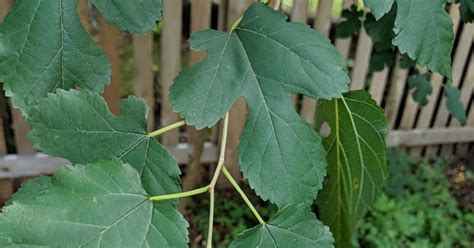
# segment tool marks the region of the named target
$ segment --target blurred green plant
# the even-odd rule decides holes
[[[390,176],[383,196],[379,198],[360,227],[358,233],[363,247],[411,247],[416,248],[441,247],[474,247],[473,239],[474,229],[474,214],[462,212],[453,196],[449,192],[449,180],[443,173],[442,165],[449,163],[445,160],[439,158],[431,165],[426,162],[417,165],[405,151],[388,151],[388,165]]]

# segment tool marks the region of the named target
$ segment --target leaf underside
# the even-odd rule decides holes
[[[280,210],[267,224],[259,225],[245,231],[238,235],[229,247],[234,248],[261,247],[269,248],[286,247],[310,248],[317,247],[322,247],[326,248],[333,247],[334,240],[329,229],[316,219],[316,216],[310,211],[309,207],[301,205],[290,205]]]
[[[129,1],[98,0],[97,0],[91,0],[92,4],[94,4],[108,22],[117,26],[120,30],[125,31],[143,34],[150,30],[156,29],[156,21],[161,20],[162,4],[162,0],[151,0]]]
[[[104,53],[89,36],[82,26],[76,11],[77,0],[17,0],[12,9],[0,27],[0,81],[4,82],[4,86],[6,90],[6,95],[11,96],[13,105],[21,109],[23,114],[26,114],[27,107],[38,99],[46,97],[48,92],[54,92],[57,88],[68,89],[78,87],[95,91],[101,91],[105,85],[109,82],[110,72],[109,64]]]
[[[344,68],[343,60],[338,52],[327,39],[306,25],[297,23],[288,23],[284,14],[273,10],[262,4],[257,3],[250,6],[235,29],[229,33],[210,30],[194,33],[189,40],[192,49],[209,52],[207,58],[200,63],[181,72],[176,78],[172,86],[169,99],[175,112],[186,118],[186,122],[199,128],[211,126],[223,117],[235,100],[242,95],[246,99],[249,111],[247,122],[238,148],[240,168],[252,187],[264,200],[269,199],[281,207],[292,203],[312,202],[321,186],[325,171],[325,153],[319,136],[296,113],[290,98],[292,93],[301,93],[313,98],[329,99],[338,96],[347,89],[349,80]]]
[[[387,175],[385,138],[387,127],[387,122],[382,109],[371,99],[370,95],[362,90],[345,93],[342,98],[329,101],[319,101],[317,109],[317,122],[315,126],[319,129],[325,122],[329,124],[331,131],[330,135],[324,139],[324,145],[328,153],[327,157],[328,163],[328,179],[316,201],[320,211],[320,217],[324,224],[329,226],[335,238],[337,247],[353,247],[351,241],[355,232],[356,223],[366,212],[375,201],[382,191],[382,187]]]
[[[39,178],[27,183],[22,190],[22,196],[14,198],[3,210],[0,220],[0,246],[5,247],[133,247],[187,247],[187,224],[176,210],[170,205],[154,205],[143,188],[136,170],[129,166],[115,161],[84,165],[68,166],[58,172],[46,184],[44,179]],[[36,184],[39,179],[44,187],[40,190],[30,184]]]
[[[397,0],[397,14],[394,28],[396,35],[392,42],[397,46],[402,54],[407,53],[410,58],[414,60],[419,64],[426,67],[432,71],[438,72],[452,81],[451,62],[451,52],[454,40],[453,25],[451,18],[445,10],[444,7],[445,0]]]

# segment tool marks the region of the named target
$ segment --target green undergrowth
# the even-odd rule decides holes
[[[450,182],[443,172],[451,162],[441,159],[437,159],[432,163],[425,162],[415,163],[404,151],[388,151],[388,166],[390,174],[384,193],[374,205],[360,226],[358,232],[362,247],[382,247],[386,248],[395,247],[429,248],[434,247],[474,247],[473,237],[474,231],[474,213],[463,210],[449,191]]]

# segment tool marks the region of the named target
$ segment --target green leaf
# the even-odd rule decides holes
[[[390,49],[382,50],[373,50],[371,56],[369,64],[369,72],[371,72],[382,71],[385,67],[386,66],[390,68],[394,65],[396,52],[389,48]]]
[[[417,89],[412,92],[412,96],[415,101],[421,106],[425,106],[428,102],[428,100],[427,96],[431,94],[432,92],[432,88],[431,83],[430,83],[428,78],[429,74],[417,74],[409,77],[408,82],[410,88],[415,88]]]
[[[417,63],[405,54],[402,54],[399,61],[400,67],[400,68],[405,69],[409,69],[413,68],[416,64]]]
[[[125,31],[139,33],[145,33],[149,30],[154,30],[156,27],[156,21],[161,20],[162,4],[162,0],[151,0],[129,1],[98,0],[97,0],[90,0],[97,8],[108,22],[117,26],[120,30]]]
[[[186,118],[187,122],[199,128],[211,126],[224,116],[234,101],[241,95],[246,99],[249,110],[247,123],[240,140],[238,162],[245,177],[249,179],[249,183],[264,200],[269,199],[281,206],[294,203],[312,202],[321,186],[325,173],[325,154],[320,138],[308,124],[304,122],[296,112],[291,101],[291,94],[298,92],[313,98],[329,99],[338,96],[347,89],[349,80],[344,68],[344,61],[333,45],[325,38],[308,26],[300,23],[288,23],[284,14],[273,10],[265,5],[257,3],[252,5],[246,12],[237,27],[231,32],[227,33],[211,30],[195,33],[190,37],[190,44],[193,49],[201,51],[207,50],[208,56],[204,61],[180,73],[172,86],[169,99],[175,112]]]
[[[364,0],[364,4],[371,10],[371,12],[377,20],[381,18],[387,13],[389,12],[392,7],[394,0]]]
[[[49,177],[43,176],[39,176],[22,184],[21,188],[4,204],[6,205],[10,205],[12,201],[17,200],[22,200],[26,199],[33,198],[42,193],[48,188],[51,186],[51,178]]]
[[[463,104],[460,100],[459,97],[460,99],[461,94],[458,88],[454,87],[449,83],[445,85],[444,91],[444,95],[446,99],[446,106],[451,115],[459,121],[462,125],[466,125],[466,112]]]
[[[158,205],[153,203],[141,185],[137,171],[128,165],[123,165],[118,162],[102,162],[96,164],[69,166],[57,172],[46,187],[39,195],[34,188],[35,195],[28,193],[28,198],[18,197],[5,207],[0,217],[0,237],[10,243],[12,247],[25,246],[49,247],[187,247],[187,224],[182,218],[178,211],[170,205]],[[23,194],[29,189],[23,188]]]
[[[375,18],[371,13],[367,14],[364,22],[364,26],[367,33],[371,38],[374,45],[375,50],[386,50],[392,48],[392,40],[395,35],[393,31],[394,24],[396,13],[396,5],[393,5],[392,9],[388,13],[378,20],[375,20]]]
[[[309,207],[301,205],[289,205],[278,212],[268,223],[259,225],[245,231],[238,235],[229,247],[231,248],[264,247],[296,247],[300,248],[311,247],[333,247],[334,240],[329,229],[316,219],[316,216],[310,211]]]
[[[395,24],[395,29],[396,37],[392,40],[393,44],[397,46],[402,54],[407,53],[410,58],[414,60],[419,64],[426,67],[432,71],[439,73],[452,80],[451,63],[451,54],[454,38],[452,20],[444,8],[444,0],[433,0],[429,1],[423,0],[397,0],[398,9]]]
[[[342,98],[329,101],[320,101],[317,108],[317,121],[316,126],[319,130],[324,123],[328,123],[332,131],[324,140],[324,145],[328,153],[327,157],[328,163],[328,178],[316,201],[320,211],[320,217],[324,224],[329,226],[336,240],[336,247],[353,247],[352,241],[355,232],[356,222],[361,219],[380,194],[386,177],[387,178],[385,136],[388,125],[382,109],[371,99],[370,95],[362,90],[345,93]]]
[[[460,10],[461,18],[464,23],[471,22],[474,20],[474,1],[470,0],[460,0]]]
[[[122,102],[121,115],[116,117],[109,110],[103,98],[98,94],[90,91],[58,90],[57,94],[51,94],[46,98],[39,101],[37,106],[33,107],[27,120],[32,128],[29,137],[38,149],[51,155],[62,157],[74,163],[89,163],[102,160],[120,160],[133,166],[139,172],[144,187],[148,193],[154,195],[175,193],[180,191],[180,172],[175,159],[158,142],[156,138],[147,137],[147,106],[143,100],[132,96]]]
[[[58,88],[67,89],[79,87],[100,92],[109,81],[111,71],[105,54],[97,46],[82,27],[76,11],[77,0],[18,0],[0,27],[0,81],[4,82],[7,95],[12,97],[12,104],[21,109],[24,115],[27,107],[38,99],[46,97],[48,92],[53,92]]]
[[[336,26],[336,37],[341,38],[346,38],[352,36],[353,34],[358,32],[361,26],[361,19],[360,19],[363,15],[363,10],[359,11],[356,5],[352,5],[350,9],[345,9],[342,13],[342,17],[346,19],[340,23]]]

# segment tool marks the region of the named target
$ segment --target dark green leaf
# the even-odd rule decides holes
[[[364,0],[364,4],[369,8],[370,8],[371,12],[377,20],[379,19],[387,13],[389,12],[392,7],[394,0]]]
[[[347,89],[349,80],[345,71],[342,57],[330,42],[308,26],[300,23],[287,23],[285,14],[273,10],[263,4],[252,4],[246,12],[239,24],[232,32],[227,33],[211,30],[195,33],[190,37],[190,44],[193,49],[201,51],[207,50],[208,56],[204,61],[180,73],[171,88],[170,98],[174,111],[185,117],[187,122],[199,128],[213,125],[227,112],[234,101],[241,95],[246,99],[249,110],[247,124],[240,140],[238,162],[245,177],[249,179],[249,183],[263,199],[269,199],[281,206],[294,203],[312,202],[321,186],[325,173],[325,154],[320,138],[309,125],[302,120],[296,112],[291,101],[291,94],[298,92],[311,97],[328,99],[338,96]]]
[[[74,163],[88,163],[103,160],[120,160],[133,166],[139,173],[144,186],[148,193],[154,195],[180,192],[180,172],[175,159],[158,143],[157,139],[147,137],[147,106],[143,100],[132,96],[122,102],[121,115],[117,117],[110,113],[104,100],[99,94],[88,91],[80,91],[73,90],[69,91],[59,90],[56,95],[52,94],[38,102],[37,106],[33,107],[27,120],[32,127],[29,137],[38,149],[49,154],[67,159]]]
[[[358,32],[361,26],[361,19],[360,19],[363,15],[363,11],[358,10],[356,5],[352,5],[350,9],[345,9],[342,13],[342,17],[346,19],[340,23],[336,26],[336,37],[341,38],[345,38],[349,37]]]
[[[414,88],[416,89],[412,92],[412,96],[415,101],[421,106],[425,106],[428,102],[427,96],[428,97],[432,92],[432,87],[430,82],[429,81],[428,77],[429,75],[416,74],[409,77],[408,82],[410,88]]]
[[[364,22],[364,26],[367,33],[371,38],[373,42],[375,50],[386,50],[392,48],[392,40],[395,35],[393,31],[394,24],[396,13],[396,5],[393,5],[392,9],[385,15],[379,20],[375,20],[374,16],[370,14],[370,13],[366,15],[366,18]]]
[[[336,247],[352,247],[352,241],[354,235],[357,221],[362,218],[368,209],[375,201],[382,191],[383,184],[387,175],[385,148],[385,136],[387,129],[387,122],[382,110],[366,91],[360,90],[344,94],[343,98],[330,101],[320,101],[317,108],[317,120],[316,127],[320,128],[323,123],[328,123],[331,129],[330,135],[324,139],[324,145],[328,153],[328,175],[327,182],[318,196],[317,202],[320,212],[320,217],[324,224],[328,225],[336,240]]]
[[[399,59],[400,67],[400,68],[405,69],[409,69],[413,68],[416,64],[417,63],[405,54],[402,54],[400,60]]]
[[[470,0],[460,0],[460,12],[462,21],[466,23],[468,22],[472,22],[474,19],[474,1]]]
[[[0,81],[5,83],[6,94],[12,97],[13,105],[21,109],[24,114],[28,106],[40,98],[46,97],[48,92],[53,92],[58,88],[67,89],[79,87],[96,91],[101,91],[110,78],[110,68],[105,55],[88,35],[81,25],[76,9],[77,1],[73,0],[18,0],[0,27]]]
[[[151,0],[129,1],[99,0],[90,0],[99,10],[108,22],[113,24],[122,29],[120,30],[138,33],[144,33],[150,30],[154,30],[156,27],[156,21],[161,19],[162,5],[162,0]]]
[[[69,166],[56,173],[40,195],[35,188],[30,194],[27,188],[23,188],[23,196],[17,197],[9,205],[5,207],[0,217],[0,243],[10,243],[12,247],[110,247],[187,247],[187,241],[186,230],[187,224],[177,210],[170,205],[155,205],[142,187],[137,171],[128,165],[123,165],[118,162],[102,162],[96,164]],[[27,198],[23,197],[27,193]]]
[[[419,64],[426,67],[432,71],[439,73],[452,80],[451,63],[451,53],[454,37],[452,20],[444,8],[444,0],[433,0],[429,1],[411,0],[397,0],[397,14],[395,24],[395,29],[396,36],[393,40],[393,44],[397,46],[402,54],[407,53],[410,58],[414,60]]]
[[[369,72],[383,71],[382,70],[386,67],[384,66],[391,67],[394,65],[396,52],[389,48],[390,49],[384,50],[373,50],[371,56],[371,58],[369,64]]]
[[[259,225],[245,231],[238,235],[230,245],[231,248],[266,247],[264,248],[279,247],[296,247],[301,248],[326,247],[333,247],[334,240],[329,229],[316,219],[316,216],[310,211],[309,207],[301,205],[291,205],[282,209],[267,223],[263,225]]]
[[[449,83],[445,85],[444,93],[445,98],[446,96],[446,106],[452,116],[458,120],[462,125],[465,125],[466,121],[466,112],[463,104],[459,99],[461,95],[460,91]]]

